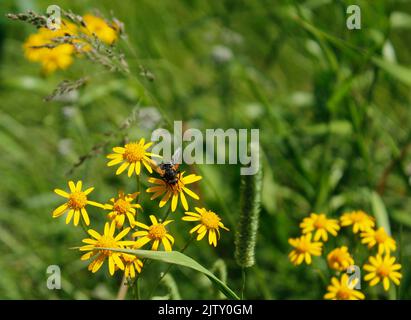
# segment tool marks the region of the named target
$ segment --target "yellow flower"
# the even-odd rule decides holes
[[[141,237],[136,241],[135,246],[139,248],[143,246],[148,242],[153,241],[152,250],[158,250],[161,241],[166,251],[172,251],[172,244],[174,244],[174,239],[168,232],[165,227],[174,220],[167,220],[163,222],[158,222],[154,215],[150,215],[150,219],[153,225],[149,226],[139,222],[135,222],[135,225],[145,230],[135,232],[132,236],[135,237]]]
[[[76,32],[76,26],[66,21],[63,21],[60,29],[54,31],[46,28],[40,28],[36,34],[33,34],[28,37],[23,46],[26,58],[30,61],[41,63],[43,72],[49,74],[59,69],[63,70],[72,64],[73,60],[72,55],[75,50],[74,46],[66,43],[60,44],[53,42],[53,39],[67,35],[74,35]]]
[[[200,241],[208,233],[208,241],[210,245],[217,246],[217,235],[220,239],[220,233],[219,228],[229,231],[229,229],[225,227],[220,218],[217,214],[211,211],[204,208],[200,208],[196,207],[195,210],[199,213],[191,212],[185,212],[186,216],[183,217],[182,220],[187,221],[199,221],[199,224],[190,230],[190,233],[197,232],[197,240]]]
[[[346,271],[349,266],[354,265],[354,261],[352,257],[348,251],[348,249],[345,245],[341,247],[333,250],[327,255],[327,260],[329,267],[335,270],[340,271]]]
[[[348,226],[353,225],[353,231],[354,233],[358,233],[358,231],[365,231],[375,226],[374,218],[366,214],[365,212],[361,211],[352,211],[354,212],[345,213],[340,217],[341,226],[345,227]]]
[[[115,221],[112,221],[110,225],[109,221],[105,223],[104,232],[102,235],[91,229],[88,230],[89,235],[93,238],[86,238],[81,241],[87,244],[79,248],[80,251],[90,251],[81,256],[81,260],[87,260],[96,255],[95,259],[89,264],[88,269],[94,273],[98,271],[103,264],[106,258],[108,258],[109,273],[113,275],[117,267],[122,270],[126,269],[120,257],[122,253],[114,252],[110,250],[99,249],[102,248],[108,248],[119,249],[129,245],[133,245],[135,241],[121,241],[129,232],[131,228],[127,228],[122,231],[116,236],[114,236],[116,226]]]
[[[150,193],[154,193],[150,199],[153,200],[164,194],[159,204],[159,207],[162,208],[168,201],[172,196],[171,207],[172,212],[176,211],[179,195],[184,209],[188,210],[189,208],[185,193],[194,199],[199,200],[199,196],[195,193],[186,187],[186,185],[196,182],[203,178],[194,174],[191,174],[185,177],[184,178],[185,171],[179,174],[177,183],[173,184],[168,183],[162,179],[154,178],[149,178],[148,182],[155,184],[156,186],[148,188],[146,191]]]
[[[137,257],[135,255],[122,253],[122,255],[121,255],[124,265],[124,272],[126,277],[135,278],[136,274],[136,270],[140,274],[143,266],[143,262]]]
[[[94,186],[83,191],[82,190],[82,181],[78,181],[76,186],[73,181],[69,181],[68,184],[70,191],[70,193],[60,189],[55,189],[54,192],[59,195],[63,197],[68,199],[67,202],[61,205],[56,209],[52,212],[53,219],[62,215],[68,210],[68,213],[66,217],[66,224],[70,223],[73,216],[74,225],[77,226],[79,222],[80,218],[80,213],[86,225],[89,225],[90,223],[89,217],[86,208],[85,208],[87,204],[98,207],[103,208],[103,205],[93,201],[88,200],[87,196],[94,190]]]
[[[136,209],[141,209],[142,207],[138,204],[132,204],[131,202],[136,198],[139,193],[138,192],[131,194],[126,195],[124,192],[120,191],[117,198],[111,198],[110,200],[113,204],[105,204],[104,208],[112,211],[107,215],[110,220],[115,220],[117,228],[123,227],[126,216],[128,219],[129,223],[132,228],[135,222]]]
[[[91,35],[95,35],[99,39],[107,44],[111,44],[116,41],[118,37],[118,33],[116,31],[115,26],[112,26],[103,19],[99,17],[89,14],[83,15],[83,20],[87,26],[83,30],[85,34]]]
[[[316,256],[320,256],[321,254],[323,243],[319,242],[311,242],[312,234],[308,233],[309,234],[303,235],[298,238],[293,238],[289,239],[289,243],[295,248],[291,251],[289,255],[290,261],[295,265],[300,265],[304,260],[307,264],[311,264],[312,260],[311,255]]]
[[[324,299],[335,300],[363,300],[365,297],[363,293],[359,291],[354,289],[355,285],[360,280],[356,279],[353,281],[349,282],[349,278],[347,274],[343,274],[339,281],[335,276],[331,280],[331,285],[328,286],[327,289],[328,292],[324,295]]]
[[[313,213],[308,217],[304,218],[300,225],[302,229],[302,233],[305,234],[315,231],[314,237],[314,241],[317,241],[321,239],[324,241],[328,241],[328,233],[332,234],[333,236],[337,236],[337,232],[340,228],[337,220],[333,219],[328,219],[325,214],[319,214]]]
[[[398,286],[400,284],[400,280],[402,276],[400,272],[397,271],[401,269],[401,264],[395,264],[395,257],[392,257],[388,254],[383,257],[380,255],[378,253],[376,257],[369,257],[369,264],[364,265],[363,269],[369,272],[364,278],[365,281],[370,281],[370,286],[374,286],[382,280],[383,286],[385,291],[388,291],[390,286],[390,280]]]
[[[135,175],[139,175],[141,170],[141,162],[151,174],[152,172],[151,164],[153,166],[153,161],[149,157],[153,156],[156,157],[160,157],[160,156],[147,152],[147,149],[154,143],[150,142],[145,145],[145,139],[143,138],[139,140],[141,141],[128,143],[123,147],[114,147],[113,150],[115,153],[107,155],[107,158],[112,160],[106,165],[113,166],[122,163],[116,172],[116,176],[120,174],[128,168],[128,175],[130,178],[135,171]]]
[[[386,233],[383,227],[381,227],[377,230],[371,229],[361,233],[362,240],[361,242],[368,245],[368,248],[371,248],[378,244],[378,254],[384,254],[382,253],[390,254],[390,252],[396,250],[396,244],[395,240]]]

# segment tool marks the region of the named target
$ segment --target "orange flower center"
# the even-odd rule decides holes
[[[125,145],[125,150],[123,154],[123,159],[130,163],[141,161],[144,157],[146,152],[143,146],[137,143],[130,143]]]
[[[341,250],[339,250],[332,253],[329,258],[329,265],[339,268],[344,268],[348,266],[348,265],[352,263],[351,261],[352,261],[350,256],[348,253]]]
[[[336,295],[337,299],[342,300],[348,300],[350,298],[351,294],[350,289],[346,288],[341,288],[337,291]]]
[[[319,217],[318,217],[314,223],[315,228],[320,229],[324,228],[326,224],[327,221],[325,217],[321,216]]]
[[[218,216],[218,215],[211,211],[204,211],[206,212],[202,213],[201,220],[202,224],[208,228],[209,229],[218,229],[220,219]]]
[[[127,201],[123,199],[119,199],[114,203],[113,210],[119,214],[125,214],[130,210],[131,206],[131,204]]]
[[[390,266],[389,266],[385,264],[381,264],[378,269],[377,271],[378,275],[380,275],[382,277],[387,277],[390,273],[391,269],[390,271]]]
[[[300,253],[304,253],[309,251],[310,247],[309,243],[305,241],[301,241],[296,248],[296,250]]]
[[[84,192],[78,191],[80,192],[74,192],[70,194],[68,202],[68,206],[72,209],[76,209],[74,210],[80,209],[86,206],[87,202],[87,198]]]
[[[113,237],[105,235],[103,235],[98,241],[98,243],[94,246],[98,247],[111,248],[118,248],[118,246],[116,242]],[[107,256],[111,255],[112,253],[112,251],[108,250],[100,250],[101,253]]]
[[[388,238],[388,236],[384,230],[385,229],[380,229],[375,232],[375,240],[379,243],[384,243]]]
[[[156,224],[158,225],[153,225],[150,227],[148,233],[149,231],[148,237],[155,240],[155,239],[159,240],[163,238],[167,233],[167,232],[163,224]]]

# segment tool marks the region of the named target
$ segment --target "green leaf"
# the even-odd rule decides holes
[[[391,235],[391,231],[390,226],[388,214],[384,203],[379,194],[374,191],[371,194],[371,203],[374,215],[377,221],[377,226],[382,227],[383,227],[388,234]]]
[[[408,14],[403,12],[395,11],[397,12],[392,12],[390,16],[390,23],[392,28],[397,29],[406,29],[411,28],[411,15]]]
[[[406,211],[393,211],[391,214],[392,218],[397,222],[409,228],[411,228],[411,213]]]
[[[240,300],[240,298],[223,282],[219,279],[211,272],[194,260],[181,252],[175,251],[165,252],[167,251],[136,250],[128,249],[124,249],[102,248],[102,249],[131,254],[138,256],[140,258],[144,258],[161,261],[166,263],[178,265],[186,267],[202,273],[208,277],[226,297],[232,299],[236,300]]]
[[[389,62],[380,58],[377,57],[373,57],[372,60],[378,67],[382,69],[390,75],[400,81],[407,85],[411,86],[411,69],[395,63]]]

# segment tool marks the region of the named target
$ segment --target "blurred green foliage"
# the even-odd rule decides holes
[[[115,297],[121,278],[109,278],[105,268],[94,276],[89,273],[78,252],[69,248],[80,244],[84,234],[80,227],[66,226],[63,219],[51,219],[51,212],[62,200],[51,192],[55,187],[64,188],[68,179],[82,179],[87,186],[94,185],[93,200],[103,201],[113,195],[118,187],[133,188],[133,180],[115,176],[111,168],[107,168],[104,156],[123,134],[150,137],[150,130],[137,123],[122,131],[118,129],[137,107],[155,106],[161,109],[166,121],[183,120],[186,127],[205,128],[260,128],[264,168],[261,220],[256,247],[256,265],[248,270],[246,298],[279,299],[319,299],[325,294],[326,284],[317,273],[326,267],[319,262],[315,267],[293,267],[286,257],[290,249],[286,239],[299,235],[298,222],[312,211],[322,211],[334,217],[349,209],[361,209],[378,216],[378,223],[389,224],[393,235],[399,244],[404,276],[396,297],[403,299],[411,298],[411,183],[411,157],[409,152],[411,140],[411,117],[410,106],[411,64],[411,0],[387,1],[355,1],[362,8],[362,30],[349,31],[345,26],[347,6],[354,1],[320,0],[293,1],[281,0],[237,0],[209,1],[191,0],[149,1],[72,0],[68,1],[1,0],[0,8],[0,299],[103,299]],[[39,66],[24,60],[22,43],[35,28],[23,23],[7,20],[4,14],[32,9],[43,13],[51,3],[81,14],[96,8],[108,16],[112,13],[125,24],[128,40],[122,44],[134,78],[106,72],[101,66],[79,58],[69,69],[46,78],[40,75]],[[203,242],[189,248],[186,253],[211,269],[222,258],[229,286],[239,292],[241,285],[241,270],[234,261],[234,232],[239,210],[239,165],[199,165],[185,170],[200,172],[205,178],[199,185],[202,203],[220,213],[231,232],[224,234],[216,250]],[[218,298],[218,293],[204,277],[190,270],[174,268],[171,272],[182,298]],[[69,99],[44,103],[44,98],[64,79],[76,79],[89,76],[88,84]],[[46,267],[53,264],[60,265],[63,277],[62,290],[48,291]],[[371,298],[388,298],[379,287],[365,291]],[[153,263],[150,271],[152,279],[168,266]],[[92,217],[102,225],[105,217],[99,210],[90,209]],[[170,226],[178,244],[188,237]],[[154,82],[141,75],[141,67],[154,73]],[[68,174],[80,157],[87,154],[92,155]],[[141,291],[149,291],[153,284],[143,279]],[[146,212],[157,212],[156,203],[147,203]],[[104,144],[101,153],[90,153],[94,146]],[[156,294],[160,296],[168,293],[165,285]]]

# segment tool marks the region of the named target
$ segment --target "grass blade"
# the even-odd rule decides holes
[[[104,248],[102,249],[118,252],[126,253],[135,255],[141,258],[145,258],[186,267],[202,273],[208,277],[226,297],[232,299],[239,300],[239,298],[224,282],[219,279],[212,273],[197,262],[183,253],[176,251],[172,251],[168,252],[164,251],[138,250],[126,249],[122,249]]]

